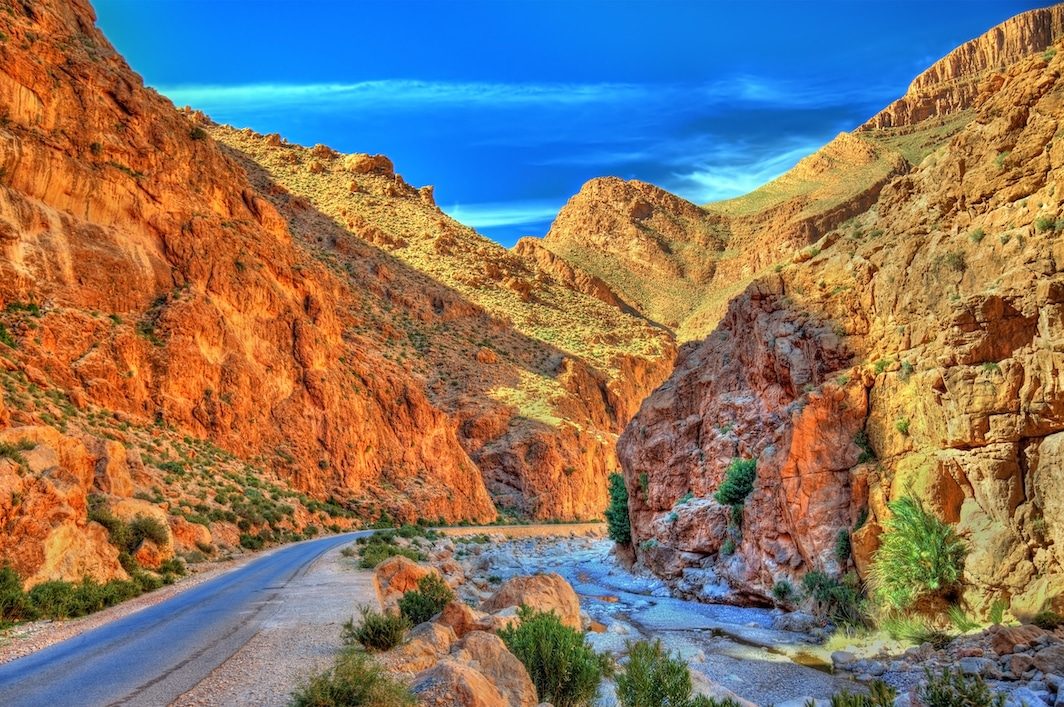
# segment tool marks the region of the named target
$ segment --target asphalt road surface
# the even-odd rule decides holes
[[[364,531],[317,539],[283,547],[244,566],[181,593],[172,598],[22,658],[0,666],[0,705],[7,707],[73,707],[105,705],[128,705],[163,706],[189,690],[240,649],[278,608],[279,597],[286,584],[306,571],[310,564],[327,551],[368,533]]]

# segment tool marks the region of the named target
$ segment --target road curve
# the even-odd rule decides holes
[[[278,598],[285,585],[306,571],[312,562],[329,550],[373,531],[365,531],[317,539],[285,546],[232,571],[180,593],[170,599],[4,665],[0,665],[0,705],[7,707],[73,707],[105,705],[166,705],[193,687],[242,647],[277,609]]]

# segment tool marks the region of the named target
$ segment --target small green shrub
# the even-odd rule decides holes
[[[841,581],[821,571],[814,570],[807,573],[802,580],[803,590],[812,601],[814,614],[837,624],[855,627],[863,627],[870,624],[866,608],[866,602],[858,581],[854,575],[848,574]]]
[[[892,516],[886,521],[880,547],[873,559],[871,575],[875,596],[884,604],[895,609],[906,610],[922,602],[956,599],[961,587],[963,567],[968,548],[950,526],[926,511],[916,498],[905,496],[889,504]]]
[[[1005,611],[1008,607],[1008,604],[1005,600],[997,599],[992,602],[989,612],[989,620],[991,624],[998,625],[1003,623]]]
[[[734,458],[726,471],[725,476],[714,496],[719,503],[732,506],[742,504],[752,491],[756,477],[756,459],[750,459]]]
[[[203,129],[197,126],[190,128],[189,137],[193,140],[202,140],[207,138],[207,132]]]
[[[879,620],[879,628],[896,640],[907,642],[915,645],[930,644],[937,650],[943,649],[953,640],[954,636],[929,624],[924,618],[903,614],[887,614]]]
[[[410,621],[404,616],[397,612],[377,612],[366,605],[360,608],[361,619],[356,627],[353,618],[344,624],[342,635],[344,642],[349,645],[357,643],[367,650],[380,651],[386,651],[400,644],[411,627]]]
[[[291,707],[414,707],[416,700],[406,687],[391,677],[367,654],[353,650],[345,650],[332,668],[312,677],[299,687],[293,695],[290,703]]]
[[[902,435],[906,437],[910,435],[910,420],[903,418],[899,418],[901,419],[896,420],[895,425],[896,430]]]
[[[735,540],[729,536],[721,546],[720,553],[722,556],[727,557],[733,555],[737,548]]]
[[[1043,232],[1056,230],[1056,226],[1057,222],[1055,218],[1046,216],[1036,218],[1035,223],[1036,231]]]
[[[959,604],[953,604],[947,610],[947,616],[950,622],[956,630],[963,634],[978,628],[980,624],[972,619]]]
[[[13,349],[17,348],[17,342],[3,323],[0,323],[0,343],[8,347]]]
[[[394,556],[402,556],[415,561],[425,561],[425,555],[421,552],[412,548],[398,546],[386,543],[371,542],[364,547],[361,552],[360,567],[366,569],[374,568],[383,561]]]
[[[773,585],[772,592],[774,598],[781,603],[788,603],[794,599],[796,595],[792,584],[786,580],[779,580]]]
[[[0,442],[0,459],[8,459],[20,465],[25,463],[25,459],[21,452],[32,450],[36,445],[28,440],[20,440],[14,443]]]
[[[692,697],[693,688],[691,678],[686,664],[681,658],[671,656],[665,651],[660,641],[656,639],[652,642],[642,641],[627,644],[629,661],[624,672],[616,677],[617,697],[620,707],[689,707],[694,704]]]
[[[1064,616],[1053,611],[1049,610],[1042,610],[1031,619],[1031,623],[1041,628],[1049,631],[1053,631],[1064,625]]]
[[[832,707],[892,707],[897,696],[897,691],[881,680],[873,680],[868,685],[868,694],[843,691],[832,696],[830,702]],[[810,700],[806,703],[806,707],[812,707],[816,703]]]
[[[443,609],[448,603],[454,599],[454,592],[438,574],[430,574],[421,578],[418,583],[418,589],[405,592],[398,602],[400,613],[407,618],[412,625],[417,625],[429,620]]]
[[[969,237],[972,242],[977,244],[981,242],[985,237],[985,230],[981,228],[977,228],[970,232]]]
[[[834,549],[834,553],[836,558],[840,563],[844,564],[849,561],[852,551],[851,539],[849,531],[845,529],[840,529],[837,534]]]
[[[960,672],[947,669],[937,675],[925,670],[926,682],[918,691],[918,700],[926,707],[1002,707],[1005,703],[1005,696],[991,691],[982,677],[966,675]]]
[[[854,436],[854,442],[861,450],[857,463],[863,463],[875,461],[877,457],[867,434],[866,430],[862,429]]]
[[[617,471],[609,475],[609,503],[605,513],[609,537],[619,544],[624,545],[631,545],[631,528],[628,507],[629,498],[623,475]]]
[[[241,533],[239,540],[240,546],[243,548],[254,551],[260,550],[265,544],[265,539],[260,535],[255,535],[248,533]]]
[[[550,703],[557,707],[582,707],[590,704],[596,694],[601,679],[608,666],[605,658],[596,655],[581,633],[564,625],[556,614],[539,612],[523,606],[518,611],[520,624],[499,629],[498,634],[508,648],[525,666],[536,688],[539,700]]]
[[[22,588],[22,580],[14,569],[9,565],[4,564],[0,569],[0,625],[18,621],[31,620],[36,617],[36,613]]]
[[[884,358],[876,361],[874,365],[874,372],[878,375],[884,373],[889,366],[893,363],[893,360]]]

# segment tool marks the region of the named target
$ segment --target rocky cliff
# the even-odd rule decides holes
[[[489,521],[496,517],[496,503],[539,517],[592,517],[601,513],[617,435],[641,399],[666,376],[674,350],[667,334],[556,279],[532,260],[508,253],[439,213],[428,189],[407,186],[386,158],[288,146],[283,140],[219,128],[199,114],[179,111],[143,84],[97,30],[87,1],[14,4],[0,16],[0,369],[4,388],[0,413],[0,556],[30,580],[124,577],[116,551],[89,506],[125,517],[156,516],[173,535],[149,565],[179,550],[246,544],[386,517]]]
[[[729,304],[721,324],[703,341],[684,346],[674,375],[649,398],[621,437],[619,451],[629,491],[634,540],[640,560],[690,595],[721,600],[767,601],[776,580],[796,581],[809,570],[866,572],[891,500],[912,492],[957,529],[972,547],[964,568],[969,600],[977,611],[1003,599],[1019,614],[1059,602],[1064,580],[1061,545],[1059,448],[1064,435],[1060,309],[1063,280],[1060,178],[1064,155],[1058,137],[1064,88],[1060,54],[1037,47],[1033,55],[983,77],[947,131],[941,121],[918,126],[945,141],[915,166],[886,180],[870,206],[757,279]],[[712,498],[733,459],[756,459],[755,488],[737,515]],[[852,533],[852,561],[834,551],[839,532]],[[1002,47],[1016,44],[1011,29],[1027,27],[1024,16],[1003,26]],[[1032,17],[1059,17],[1059,8]]]
[[[989,76],[1033,54],[1051,48],[1064,33],[1064,7],[1059,4],[1022,13],[993,28],[985,34],[958,47],[914,79],[906,94],[869,120],[863,129],[909,127],[931,118],[954,114],[969,108],[980,91],[980,83]]]

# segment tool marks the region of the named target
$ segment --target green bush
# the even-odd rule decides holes
[[[294,707],[414,707],[416,700],[406,687],[392,678],[367,654],[352,650],[343,652],[332,668],[309,679],[293,694],[290,705]]]
[[[724,479],[713,497],[723,505],[729,505],[733,506],[742,504],[753,489],[753,485],[756,478],[756,460],[750,459],[734,458],[726,471]]]
[[[926,707],[1004,707],[1005,696],[991,691],[982,677],[965,675],[959,671],[955,672],[948,669],[936,675],[926,670],[926,683],[919,689],[918,696],[919,702]]]
[[[359,564],[360,568],[371,569],[392,556],[402,556],[415,561],[421,561],[425,560],[424,554],[412,548],[401,547],[385,543],[370,543],[363,547]]]
[[[629,660],[624,672],[617,677],[617,698],[621,707],[691,707],[699,703],[692,698],[692,683],[686,663],[679,658],[670,656],[663,648],[659,639],[652,642],[642,641],[627,644]]]
[[[11,566],[5,564],[0,569],[0,625],[18,621],[31,620],[36,617],[36,613],[23,590],[21,578]]]
[[[954,639],[953,635],[932,626],[925,619],[914,616],[893,614],[885,616],[879,620],[879,627],[894,639],[918,645],[929,643],[937,650],[943,649]]]
[[[555,707],[581,707],[590,704],[597,692],[599,683],[607,666],[606,659],[595,654],[581,633],[564,625],[554,613],[538,612],[523,606],[519,610],[520,624],[499,629],[498,634],[508,648],[525,666],[537,690],[539,701],[552,703]]]
[[[628,494],[623,475],[617,471],[609,475],[609,503],[605,513],[609,537],[619,544],[630,545],[632,540],[628,506]]]
[[[851,539],[849,531],[845,529],[840,529],[836,537],[834,552],[836,559],[843,564],[847,563],[851,556],[852,550]]]
[[[1064,624],[1064,616],[1050,610],[1044,610],[1035,615],[1031,620],[1031,623],[1043,629],[1050,631],[1055,630]]]
[[[421,578],[418,583],[418,589],[405,592],[398,602],[400,613],[407,618],[412,625],[417,625],[429,620],[443,609],[455,596],[453,591],[438,574],[430,574]]]
[[[868,685],[869,693],[867,694],[844,691],[833,695],[830,702],[833,707],[893,707],[894,701],[897,696],[897,691],[882,681],[873,679]],[[805,707],[811,707],[816,702],[808,701]]]
[[[779,580],[774,585],[772,589],[773,596],[779,603],[787,603],[791,601],[795,598],[795,592],[791,583],[786,580]]]
[[[926,511],[917,499],[907,496],[888,504],[893,516],[886,521],[880,547],[873,559],[871,576],[875,597],[888,606],[900,610],[906,610],[924,602],[956,599],[961,587],[963,566],[968,549],[950,526]]]
[[[820,571],[810,571],[802,578],[802,587],[813,603],[813,613],[819,617],[843,625],[857,627],[867,626],[869,622],[865,599],[855,575],[849,574],[840,580]]]
[[[353,619],[344,624],[342,637],[345,643],[350,644],[357,643],[367,650],[386,651],[400,644],[411,627],[409,620],[399,612],[380,612],[372,610],[367,605],[360,608],[361,620],[356,627]]]

